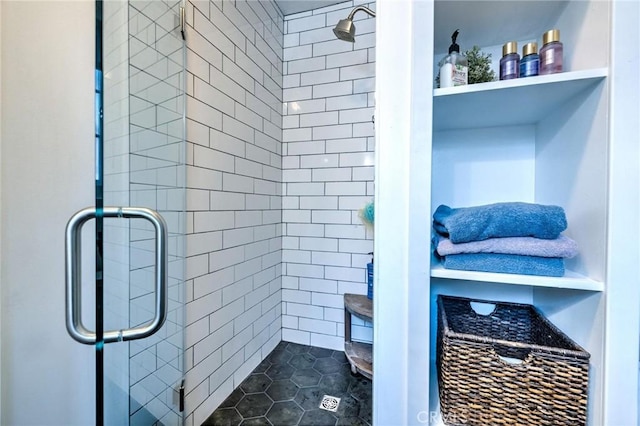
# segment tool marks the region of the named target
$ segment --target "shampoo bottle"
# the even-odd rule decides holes
[[[543,46],[539,51],[540,65],[539,74],[542,75],[563,72],[563,45],[560,41],[560,31],[556,29],[543,33]]]
[[[539,56],[537,52],[537,43],[535,42],[525,44],[523,50],[523,54],[522,58],[520,62],[520,77],[524,77],[537,76],[539,73]]]
[[[505,80],[519,78],[520,61],[520,57],[517,51],[517,42],[513,41],[514,42],[509,42],[503,45],[503,56],[500,61],[500,80]]]
[[[444,62],[440,69],[440,88],[459,86],[468,84],[468,61],[466,57],[460,53],[460,48],[456,41],[459,31],[457,29],[452,36],[452,43],[449,49],[449,54],[444,58]]]

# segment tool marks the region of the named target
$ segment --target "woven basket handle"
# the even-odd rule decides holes
[[[497,311],[498,305],[491,303],[479,302],[475,301],[471,301],[470,306],[472,311],[481,316],[490,316]]]
[[[530,359],[531,350],[524,348],[513,348],[495,343],[492,344],[492,348],[498,358],[504,363],[511,365],[519,365],[528,363]]]

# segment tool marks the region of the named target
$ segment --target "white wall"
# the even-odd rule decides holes
[[[372,119],[374,111],[375,37],[375,20],[362,12],[355,15],[356,43],[351,43],[336,39],[332,30],[339,19],[345,19],[354,6],[353,0],[332,6],[287,16],[285,20],[285,69],[283,101],[283,220],[284,226],[283,249],[283,340],[340,350],[344,348],[344,293],[367,294],[366,265],[372,258],[367,254],[373,251],[373,233],[365,227],[357,211],[373,200],[374,160],[374,133]],[[371,325],[353,317],[352,339],[371,342],[372,337]],[[366,4],[375,11],[375,3]]]
[[[200,425],[281,340],[281,222],[282,58],[283,18],[273,1],[207,1],[187,2],[187,212],[186,353],[186,425]]]
[[[67,220],[77,210],[93,203],[93,110],[94,4],[90,2],[21,2],[3,1],[1,22],[2,86],[2,161],[1,165],[2,241],[2,424],[22,425],[47,423],[65,425],[92,423],[94,414],[94,373],[93,348],[76,343],[66,333],[64,315],[64,231]]]
[[[637,77],[640,64],[640,32],[637,25],[640,19],[640,5],[636,2],[615,2],[612,9],[613,20],[611,69],[615,76],[611,81],[611,105],[609,175],[609,248],[607,252],[606,337],[606,348],[604,374],[605,379],[604,424],[636,424],[640,422],[639,395],[637,370],[638,354],[637,336],[640,329],[637,312],[640,302],[640,243],[640,151],[638,144],[640,105],[638,98],[640,87]]]
[[[375,288],[379,297],[374,297],[374,358],[378,365],[394,367],[377,369],[373,389],[373,420],[376,425],[397,424],[410,425],[425,424],[429,417],[429,341],[430,307],[425,301],[429,300],[429,240],[430,224],[424,213],[430,210],[431,188],[432,88],[433,46],[424,40],[431,40],[433,30],[430,24],[434,21],[434,2],[417,1],[403,3],[403,7],[396,7],[395,2],[385,1],[378,4],[377,28],[378,34],[376,77],[376,133],[378,142],[376,152],[376,198],[383,201],[377,208],[375,250],[379,260],[375,266]]]

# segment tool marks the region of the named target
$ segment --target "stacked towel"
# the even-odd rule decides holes
[[[501,203],[475,207],[453,209],[445,205],[439,206],[433,215],[435,231],[450,238],[453,243],[459,243],[484,240],[489,238],[504,237],[522,237],[527,236],[544,239],[556,239],[567,227],[566,215],[561,207],[517,202]]]
[[[560,277],[564,275],[564,264],[562,258],[549,258],[533,256],[528,256],[504,254],[475,253],[473,254],[461,254],[445,256],[443,260],[443,266],[447,269],[488,272],[492,272],[531,275]]]
[[[555,239],[543,239],[528,237],[519,237],[491,238],[486,240],[455,244],[449,239],[438,234],[434,242],[438,253],[441,256],[453,255],[467,253],[494,253],[518,255],[545,257],[573,258],[577,253],[577,244],[571,239],[563,235]]]
[[[561,207],[515,202],[513,203],[500,203],[474,207],[453,209],[444,205],[439,206],[433,216],[434,222],[436,255],[443,258],[443,266],[448,269],[550,276],[564,276],[564,258],[574,257],[577,253],[577,246],[574,241],[560,234],[567,228],[566,215]]]

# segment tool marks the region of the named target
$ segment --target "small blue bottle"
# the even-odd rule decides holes
[[[537,52],[537,45],[536,41],[531,43],[527,43],[523,48],[523,54],[522,58],[520,62],[520,77],[524,77],[537,76],[539,73],[539,67],[540,61],[539,56]]]
[[[373,260],[373,251],[368,254],[372,256],[371,262],[367,264],[367,282],[368,286],[367,297],[369,299],[373,299],[373,265],[374,267]]]

